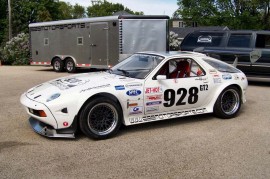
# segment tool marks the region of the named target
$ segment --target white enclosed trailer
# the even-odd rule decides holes
[[[169,47],[168,38],[168,16],[144,16],[123,15],[119,16],[113,16],[90,18],[66,20],[37,23],[33,23],[29,25],[31,50],[31,65],[52,65],[55,71],[59,72],[60,71],[74,72],[78,67],[101,68],[109,68],[131,54],[140,51],[168,51]]]

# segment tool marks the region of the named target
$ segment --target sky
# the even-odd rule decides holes
[[[144,12],[145,15],[167,15],[171,17],[173,13],[177,10],[178,6],[177,5],[177,0],[106,0],[109,2],[116,3],[120,3],[132,10],[135,11],[140,11]],[[73,5],[74,5],[77,3],[85,7],[92,5],[91,0],[59,0],[62,1],[68,2]]]

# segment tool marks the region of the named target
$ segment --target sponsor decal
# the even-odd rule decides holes
[[[151,100],[149,101],[156,100],[161,100],[162,99],[162,95],[149,95],[151,96],[146,96],[146,100]]]
[[[132,78],[127,78],[123,77],[125,78],[122,77],[118,78],[122,81],[126,82],[130,82],[136,80]]]
[[[125,90],[125,89],[124,85],[119,85],[114,87],[116,88],[114,89],[119,90]]]
[[[148,102],[147,101],[146,106],[159,105],[163,102],[161,101],[154,101],[152,102]]]
[[[239,80],[239,76],[236,74],[234,74],[234,78],[235,80]]]
[[[213,74],[214,79],[215,78],[219,78],[220,77],[219,74]]]
[[[194,80],[198,81],[205,81],[209,78],[205,77],[199,77]]]
[[[70,24],[56,25],[42,26],[36,27],[32,27],[31,26],[30,31],[47,31],[60,30],[69,29],[67,30],[74,29],[82,29],[86,28],[86,24],[84,23],[77,23],[75,24]]]
[[[210,69],[209,72],[211,74],[216,74],[217,72],[218,71],[214,69]]]
[[[88,88],[80,91],[80,93],[88,91],[94,89],[98,89],[103,88],[110,87],[110,84],[105,84],[107,85],[102,85]]]
[[[150,115],[142,117],[135,117],[129,118],[130,123],[132,124],[136,123],[147,122],[159,120],[163,120],[173,118],[188,116],[193,115],[203,114],[209,112],[205,109],[207,108],[201,108],[199,109],[191,110],[175,112],[166,113],[153,115]]]
[[[73,78],[60,79],[53,81],[49,82],[50,84],[55,86],[57,87],[61,90],[66,90],[76,86],[82,85],[90,81],[91,80],[84,80],[78,79],[73,77]]]
[[[138,106],[131,108],[129,112],[129,114],[141,114],[143,111],[143,107],[141,106]]]
[[[213,78],[214,83],[221,83],[221,78]]]
[[[130,90],[125,93],[129,96],[137,96],[141,94],[141,91],[140,90],[132,89],[134,90]]]
[[[205,36],[201,35],[200,37],[199,35],[197,42],[200,43],[211,43],[212,41],[212,37],[209,35]]]
[[[224,80],[228,80],[232,79],[232,75],[230,74],[223,74],[222,77]]]
[[[138,106],[138,103],[127,103],[127,106],[130,107]]]
[[[154,106],[150,107],[146,107],[146,112],[155,112],[159,111],[159,106]]]
[[[127,88],[132,88],[133,89],[138,87],[142,87],[142,83],[137,83],[133,82],[135,83],[129,83],[124,86]]]
[[[242,81],[246,79],[247,78],[243,77],[241,79]]]
[[[146,94],[157,93],[162,93],[163,92],[161,87],[148,87],[150,88],[146,88],[145,92]]]

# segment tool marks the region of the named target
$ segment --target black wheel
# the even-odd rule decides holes
[[[66,61],[65,66],[66,71],[69,73],[74,73],[76,71],[76,67],[74,61],[70,58],[69,57]]]
[[[232,118],[236,116],[239,111],[241,107],[241,96],[239,90],[235,87],[231,87],[233,86],[229,87],[228,87],[222,91],[217,100],[214,107],[214,111],[215,115],[221,118],[226,119]]]
[[[87,136],[91,138],[98,139],[105,139],[111,137],[116,134],[119,129],[121,125],[122,119],[122,111],[119,105],[115,102],[109,98],[101,97],[100,98],[96,98],[90,101],[82,110],[80,116],[80,127],[83,133]]]
[[[52,64],[53,66],[54,71],[58,72],[62,72],[64,69],[64,62],[59,58],[55,58],[57,59],[54,59]]]

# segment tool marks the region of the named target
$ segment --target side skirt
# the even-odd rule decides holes
[[[140,117],[132,116],[128,118],[130,125],[142,123],[157,121],[170,119],[175,118],[183,117],[188,116],[197,115],[201,114],[212,113],[205,108],[200,108],[198,109],[188,110],[172,112],[162,113],[156,114],[152,114]]]

